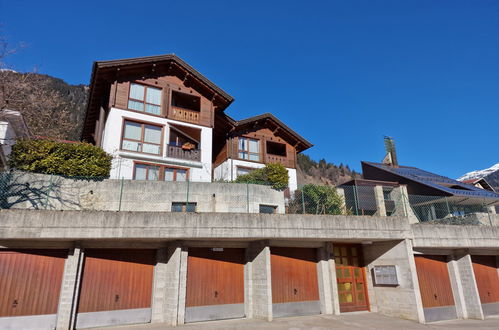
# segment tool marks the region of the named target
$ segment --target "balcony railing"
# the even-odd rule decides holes
[[[176,146],[172,145],[168,145],[167,150],[167,156],[169,157],[188,160],[199,161],[201,160],[201,150],[199,149],[186,150],[181,147]]]
[[[288,159],[288,158],[284,156],[280,156],[271,154],[266,154],[265,157],[265,163],[277,163],[281,164],[286,167],[290,168],[294,168],[294,163],[292,159]]]
[[[187,122],[192,123],[199,123],[200,119],[200,113],[197,111],[172,106],[171,108],[172,118],[178,120]]]

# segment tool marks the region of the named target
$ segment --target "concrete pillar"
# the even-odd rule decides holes
[[[325,242],[324,247],[317,249],[318,259],[317,266],[318,282],[318,286],[320,299],[321,313],[324,314],[333,314],[333,293],[331,279],[331,272],[329,262],[331,258],[331,253],[330,244],[326,243]]]
[[[448,264],[449,276],[450,276],[452,289],[456,305],[457,317],[466,319],[470,318],[477,319],[484,319],[481,303],[478,290],[472,265],[471,256],[465,252],[459,252],[450,257]]]
[[[169,326],[173,326],[177,325],[177,318],[179,307],[179,297],[181,281],[181,263],[182,247],[178,244],[173,243],[166,247],[157,250],[157,262],[155,266],[154,275],[151,323],[164,323]]]
[[[343,188],[339,187],[335,187],[337,193],[342,199],[342,204],[341,206],[342,214],[347,214],[347,211],[345,199],[345,193]]]
[[[383,186],[377,185],[374,188],[374,193],[377,211],[375,215],[382,216],[386,216],[386,209],[383,191]]]
[[[331,292],[332,304],[333,314],[336,315],[340,315],[340,308],[338,290],[337,280],[336,273],[335,256],[333,250],[334,244],[330,242],[330,258],[328,261],[329,270],[330,278]]]
[[[496,209],[496,207],[492,205],[493,206],[487,206],[487,210],[489,214],[497,214]]]
[[[250,244],[246,251],[248,261],[245,270],[245,307],[247,318],[252,318],[263,319],[271,322],[273,318],[272,307],[271,267],[270,260],[270,247],[268,241],[258,241]]]
[[[408,217],[411,224],[415,223],[419,223],[419,219],[417,217],[414,213],[409,202],[409,197],[407,189],[407,186],[403,185],[399,185],[401,186],[394,188],[393,192],[397,194],[397,198],[395,201],[396,205],[394,215],[400,216],[404,216]]]
[[[185,320],[186,299],[187,277],[188,248],[182,247],[180,251],[180,267],[178,299],[177,322],[178,325],[184,324]]]
[[[82,271],[83,269],[83,262],[84,256],[83,249],[77,245],[75,248],[71,249],[65,262],[58,307],[56,329],[61,330],[65,330],[74,329],[76,318],[76,308],[78,303]]]

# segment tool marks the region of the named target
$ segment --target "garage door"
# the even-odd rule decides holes
[[[340,312],[348,312],[369,310],[369,302],[366,283],[365,268],[363,263],[362,248],[360,245],[339,245],[335,244],[333,249],[335,259],[338,294],[340,306]]]
[[[431,322],[441,320],[453,319],[457,318],[456,310],[447,265],[447,256],[416,255],[415,260],[419,284],[426,322]]]
[[[484,315],[495,315],[499,314],[499,282],[498,267],[496,259],[496,256],[472,256],[472,260],[474,272]]]
[[[306,248],[271,247],[271,264],[273,316],[278,317],[302,315],[320,314],[320,306],[318,286],[317,267],[317,249]]]
[[[65,260],[68,251],[42,250],[0,250],[0,329],[55,329],[56,317]]]
[[[156,250],[116,250],[112,249],[100,250],[90,250],[85,250],[85,256],[76,324],[76,328],[81,328],[134,323],[146,323],[151,321],[151,301],[153,277],[153,272],[155,261]]]
[[[221,319],[237,318],[241,318],[245,316],[244,309],[244,274],[245,250],[238,248],[189,248],[188,253],[186,302],[185,322],[192,322]]]

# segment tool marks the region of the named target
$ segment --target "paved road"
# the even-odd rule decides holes
[[[356,329],[411,330],[428,330],[475,329],[479,330],[486,329],[499,329],[499,317],[490,318],[485,320],[463,320],[445,321],[424,325],[411,321],[383,316],[373,313],[349,313],[348,315],[334,316],[327,315],[296,317],[275,319],[273,322],[268,322],[256,320],[230,320],[195,323],[176,327],[177,330],[227,330],[232,329],[239,330],[254,329],[256,328],[273,330],[277,329],[288,330],[312,330],[335,329],[347,330]],[[169,327],[159,324],[124,326],[101,329],[130,330],[144,329],[151,330],[164,329]]]

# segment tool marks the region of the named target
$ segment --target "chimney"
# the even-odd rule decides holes
[[[397,168],[398,166],[398,162],[395,145],[395,142],[393,138],[385,135],[384,140],[385,148],[387,153],[384,159],[383,158],[383,163],[391,166]]]

